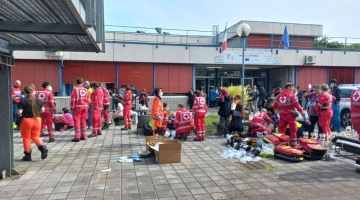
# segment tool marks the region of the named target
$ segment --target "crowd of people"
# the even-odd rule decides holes
[[[310,133],[308,137],[313,137],[316,123],[318,126],[318,139],[322,141],[326,141],[332,131],[340,131],[340,107],[339,103],[341,99],[341,91],[336,85],[337,81],[334,79],[330,81],[330,85],[325,84],[310,86],[305,91],[301,91],[299,86],[297,87],[290,83],[286,84],[284,89],[273,87],[271,94],[266,93],[264,88],[257,89],[254,85],[249,91],[250,100],[248,102],[248,107],[249,113],[254,113],[250,123],[249,132],[266,132],[270,133],[275,131],[290,134],[291,146],[297,147],[297,139],[304,136],[303,133]],[[221,131],[224,137],[230,132],[243,132],[244,106],[238,102],[238,97],[230,97],[225,89],[221,89],[220,92],[219,110]],[[305,106],[302,105],[302,98],[305,98]],[[358,116],[354,114],[352,117]],[[228,119],[232,119],[230,123]]]

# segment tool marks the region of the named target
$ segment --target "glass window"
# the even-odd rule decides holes
[[[354,90],[350,89],[341,89],[341,98],[350,98],[351,94]]]

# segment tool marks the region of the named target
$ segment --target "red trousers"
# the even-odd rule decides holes
[[[103,115],[105,120],[105,123],[110,123],[111,122],[109,118],[109,106],[108,105],[104,105],[104,108],[102,112]]]
[[[286,128],[288,124],[290,128],[290,141],[291,145],[296,145],[297,143],[297,134],[298,126],[297,128],[296,118],[290,113],[283,113],[285,114],[280,114],[280,121],[278,127],[280,133],[284,133],[285,135]]]
[[[86,107],[75,107],[73,113],[74,124],[75,134],[75,139],[85,138],[86,136],[86,121],[88,117],[88,108]]]
[[[319,121],[318,122],[320,126],[325,134],[331,133],[330,125],[331,119],[333,115],[333,110],[331,109],[326,109],[328,110],[321,111],[318,113],[319,117]]]
[[[130,111],[132,107],[132,105],[125,105],[124,108],[123,112],[123,116],[125,124],[125,128],[130,128],[131,126],[131,120]]]
[[[262,127],[251,127],[251,132],[267,132],[271,133],[273,131],[271,129],[264,126],[260,126]]]
[[[33,118],[23,118],[21,122],[20,131],[21,135],[23,139],[23,143],[24,149],[25,152],[30,153],[32,152],[31,145],[31,140],[38,146],[42,146],[43,144],[43,142],[39,136],[40,130],[40,118],[35,119]]]
[[[94,110],[93,108],[92,113],[92,123],[93,129],[92,133],[93,135],[100,134],[102,133],[102,129],[101,131],[102,125],[102,121],[101,116],[102,110]]]
[[[353,128],[357,131],[359,138],[360,141],[360,117],[351,117],[351,120]]]
[[[205,119],[206,113],[195,113],[194,122],[194,123],[196,130],[196,140],[204,140],[205,138]]]
[[[157,135],[156,131],[158,128],[162,128],[163,119],[162,121],[162,119],[160,120],[154,120],[154,127],[153,134],[154,136]]]
[[[46,112],[40,113],[41,123],[41,130],[44,130],[47,125],[48,133],[51,134],[53,133],[53,111],[49,110],[44,111]]]

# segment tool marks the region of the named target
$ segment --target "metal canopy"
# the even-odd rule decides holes
[[[18,173],[14,168],[14,158],[13,131],[12,126],[13,122],[12,111],[13,104],[11,87],[12,67],[14,64],[13,51],[18,50],[49,51],[68,51],[91,52],[104,52],[105,48],[104,17],[104,0],[0,0],[0,93],[5,94],[4,98],[0,98],[0,180],[6,176],[17,175]]]
[[[89,0],[85,1],[81,0],[0,0],[0,51],[7,53],[16,50],[53,51],[70,51],[93,52],[103,52],[105,41],[104,26],[104,11],[103,0]]]

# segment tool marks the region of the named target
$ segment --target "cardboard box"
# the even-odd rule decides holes
[[[159,147],[158,151],[154,149],[151,146],[149,147],[155,151],[155,158],[157,163],[160,164],[177,163],[181,162],[181,141],[177,140],[164,140],[160,142],[163,142],[165,144],[160,144]]]
[[[153,155],[153,152],[154,154],[153,149],[150,148],[148,144],[151,140],[154,144],[155,143],[159,141],[168,140],[168,138],[164,136],[147,136],[146,139],[146,150],[151,152]]]

